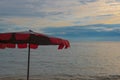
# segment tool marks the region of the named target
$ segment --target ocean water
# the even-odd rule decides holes
[[[39,46],[39,48],[37,49],[31,49],[31,54],[30,71],[30,76],[49,75],[73,75],[92,76],[106,76],[115,75],[118,77],[119,74],[120,76],[120,42],[75,42],[71,43],[71,48],[63,50],[57,50],[57,46]],[[27,72],[27,57],[28,49],[10,49],[6,48],[8,49],[0,49],[0,76],[25,76]],[[87,78],[86,80],[88,80]]]

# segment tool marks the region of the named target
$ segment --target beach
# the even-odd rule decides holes
[[[102,76],[89,76],[75,75],[77,76],[73,75],[75,76],[71,75],[63,75],[65,76],[61,75],[58,76],[56,75],[52,76],[36,76],[30,77],[30,80],[120,80],[120,75],[116,75]],[[26,77],[1,77],[0,80],[26,80]]]

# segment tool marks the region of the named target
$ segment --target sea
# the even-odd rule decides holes
[[[101,42],[71,42],[71,47],[68,49],[58,50],[57,47],[59,46],[48,45],[50,46],[39,46],[39,48],[30,50],[30,76],[52,75],[59,75],[65,77],[72,77],[70,78],[77,76],[82,77],[82,79],[70,79],[71,80],[119,80],[120,78],[120,42],[112,42],[108,41],[104,42],[103,41]],[[7,48],[5,49],[0,49],[0,77],[21,76],[26,76],[27,72],[27,63],[28,53],[28,49],[16,49],[18,48],[12,49]],[[61,80],[63,79],[59,79],[57,80]],[[64,80],[68,80],[68,79],[64,79]],[[91,78],[92,75],[92,79]]]

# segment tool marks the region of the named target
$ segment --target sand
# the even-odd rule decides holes
[[[120,75],[116,75],[102,76],[83,76],[79,75],[75,76],[69,75],[65,76],[61,75],[57,76],[55,75],[53,76],[34,76],[30,77],[30,80],[120,80]],[[26,77],[0,77],[0,80],[26,80]]]

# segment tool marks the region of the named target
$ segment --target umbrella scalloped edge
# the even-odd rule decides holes
[[[2,44],[4,43],[0,43],[0,49],[11,48],[16,48],[17,45],[17,48],[23,49],[21,48],[27,48],[28,46],[28,44],[16,44],[6,43]],[[34,49],[38,48],[38,45],[34,44],[30,44],[30,48]]]

